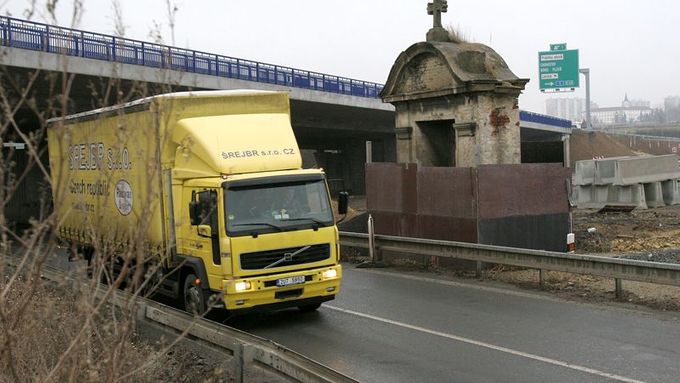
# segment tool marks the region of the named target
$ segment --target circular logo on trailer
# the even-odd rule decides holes
[[[114,197],[116,206],[118,210],[121,214],[125,216],[129,214],[132,210],[133,203],[132,190],[130,184],[125,180],[121,180],[116,184]]]

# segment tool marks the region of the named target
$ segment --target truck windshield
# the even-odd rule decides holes
[[[305,228],[333,226],[333,217],[324,180],[309,180],[305,181],[227,187],[225,194],[225,217],[227,233],[231,236],[239,236],[293,230]]]

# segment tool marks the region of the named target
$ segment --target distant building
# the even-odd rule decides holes
[[[546,114],[555,117],[572,120],[573,121],[580,121],[584,118],[585,112],[585,99],[579,98],[550,98],[545,101],[546,105]]]
[[[680,96],[669,96],[664,99],[664,111],[667,123],[671,123],[680,122]]]
[[[627,93],[620,107],[608,107],[591,109],[591,116],[593,125],[607,125],[633,123],[639,122],[642,116],[652,114],[652,110],[649,101],[637,100],[629,101]]]

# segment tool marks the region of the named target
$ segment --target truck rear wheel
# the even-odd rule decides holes
[[[191,273],[186,276],[184,281],[183,294],[184,307],[186,312],[196,315],[202,315],[207,311],[206,296],[203,291],[203,289],[195,284],[197,278],[195,274]]]

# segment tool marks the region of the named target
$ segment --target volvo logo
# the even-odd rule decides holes
[[[287,252],[283,254],[283,257],[263,268],[267,269],[274,267],[284,262],[288,262],[292,261],[295,256],[303,252],[311,247],[311,245],[300,248],[292,253]]]

